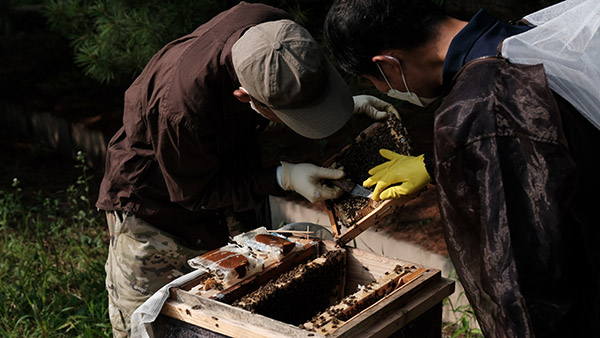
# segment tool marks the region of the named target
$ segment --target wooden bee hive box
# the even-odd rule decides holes
[[[355,140],[349,145],[340,150],[337,154],[324,163],[324,166],[342,167],[346,173],[345,178],[360,186],[369,176],[368,171],[374,167],[388,161],[379,154],[379,150],[383,148],[405,155],[412,155],[412,150],[406,130],[399,119],[391,114],[385,122],[376,122],[359,134]],[[337,199],[325,202],[334,235],[338,243],[345,244],[369,227],[385,221],[386,217],[394,214],[407,202],[419,194],[417,193],[400,198],[381,201],[374,201],[368,198],[345,194]]]
[[[271,267],[233,286],[236,296],[218,297],[197,294],[194,289],[199,282],[195,281],[176,289],[172,289],[170,298],[163,307],[162,314],[210,332],[233,337],[361,337],[377,335],[386,336],[397,331],[403,326],[436,305],[453,292],[454,283],[441,277],[440,271],[415,264],[370,253],[350,247],[341,248],[332,241],[317,241]],[[277,292],[266,291],[267,296],[255,296],[276,285],[290,285],[289,279],[299,282],[279,295],[282,299],[266,299],[277,296]],[[317,282],[306,275],[293,279],[316,265],[323,265],[321,272],[315,274]],[[313,306],[310,316],[302,307]],[[253,307],[253,302],[262,302],[262,306]],[[295,298],[284,298],[291,293],[296,293]],[[321,294],[321,290],[330,290],[330,294]],[[337,269],[338,263],[342,264],[343,269]],[[252,311],[244,309],[248,304]],[[336,276],[342,276],[343,280],[338,280]]]

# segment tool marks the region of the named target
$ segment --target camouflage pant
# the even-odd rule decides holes
[[[110,245],[108,257],[105,267],[107,276],[106,280],[109,302],[109,314],[114,337],[128,337],[130,332],[130,318],[135,309],[150,297],[153,293],[172,280],[190,271],[186,260],[205,252],[187,248],[169,234],[158,229],[131,214],[127,214],[112,211],[106,213],[110,234]]]

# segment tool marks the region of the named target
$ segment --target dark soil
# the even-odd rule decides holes
[[[448,253],[446,244],[439,210],[437,202],[437,193],[435,185],[429,185],[427,190],[414,199],[410,201],[398,212],[391,219],[392,221],[386,224],[376,225],[374,230],[383,232],[395,239],[413,243],[419,245],[432,252],[442,255],[448,256]]]

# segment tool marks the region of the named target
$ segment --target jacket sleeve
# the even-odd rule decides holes
[[[262,168],[258,142],[258,138],[250,132],[255,131],[252,120],[237,119],[228,126],[223,122],[217,123],[207,120],[202,121],[203,128],[198,127],[198,121],[193,124],[187,121],[176,121],[161,117],[163,121],[158,124],[164,126],[158,130],[158,144],[156,156],[172,202],[178,203],[190,210],[213,210],[233,206],[235,211],[243,211],[254,207],[269,195],[281,195],[286,193],[277,184],[275,167]],[[239,115],[256,115],[248,113]]]
[[[441,211],[446,232],[449,251],[458,274],[486,336],[506,337],[542,335],[556,329],[574,306],[576,284],[569,275],[576,271],[572,263],[578,256],[576,224],[569,211],[575,179],[575,167],[563,138],[556,103],[546,84],[541,66],[517,68],[504,64],[490,63],[472,67],[461,76],[450,94],[446,97],[435,118],[435,141],[436,173]]]

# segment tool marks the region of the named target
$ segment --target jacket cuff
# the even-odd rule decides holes
[[[281,186],[277,176],[277,170],[279,166],[271,166],[262,171],[266,174],[262,180],[261,179],[265,194],[270,195],[281,197],[286,195],[287,193]]]
[[[435,176],[434,156],[432,151],[428,151],[424,153],[424,160],[425,168],[430,177],[431,181],[430,183],[436,185]]]

